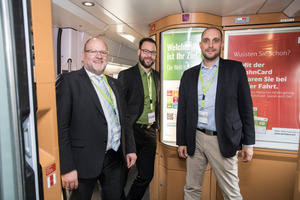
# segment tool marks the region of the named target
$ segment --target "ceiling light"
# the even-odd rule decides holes
[[[119,35],[133,43],[135,41],[135,37],[129,34],[122,33],[118,33]]]
[[[95,3],[91,2],[89,2],[85,1],[87,2],[82,2],[83,5],[89,7],[95,6]]]

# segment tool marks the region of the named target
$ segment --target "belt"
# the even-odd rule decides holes
[[[151,124],[140,124],[136,123],[137,126],[144,129],[150,129],[152,127],[153,123]]]
[[[217,134],[217,132],[216,131],[212,131],[210,130],[197,128],[197,130],[201,131],[202,132],[207,135],[214,136],[218,135]]]

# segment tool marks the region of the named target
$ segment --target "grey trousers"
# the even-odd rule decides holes
[[[187,169],[186,180],[186,184],[184,190],[184,200],[200,200],[202,191],[202,184],[206,167],[209,162],[215,175],[222,192],[224,200],[239,200],[243,199],[241,195],[239,187],[238,168],[238,159],[237,154],[231,158],[227,158],[223,157],[220,151],[217,136],[213,136],[207,135],[198,130],[197,129],[196,136],[196,145],[195,154],[192,156],[188,156],[186,163]]]

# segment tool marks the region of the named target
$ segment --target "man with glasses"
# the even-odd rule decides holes
[[[134,139],[130,122],[130,118],[120,83],[116,80],[103,74],[107,64],[108,51],[107,46],[101,39],[95,38],[91,38],[85,43],[84,50],[82,54],[83,58],[84,67],[77,71],[61,75],[56,82],[57,108],[60,161],[62,186],[72,190],[70,199],[91,199],[94,187],[99,179],[102,189],[101,199],[105,200],[116,200],[125,199],[124,188],[126,181],[126,165],[128,169],[134,164],[136,159]]]
[[[119,80],[121,81],[126,101],[129,109],[134,135],[138,157],[136,163],[138,173],[133,183],[127,196],[127,200],[138,200],[142,199],[144,194],[148,187],[153,177],[154,169],[154,164],[156,149],[156,132],[159,126],[158,120],[159,112],[160,79],[159,73],[151,68],[156,59],[156,44],[154,40],[150,38],[143,38],[140,42],[138,51],[139,63],[132,67],[119,73]]]

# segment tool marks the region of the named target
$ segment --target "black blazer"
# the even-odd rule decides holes
[[[134,125],[141,115],[143,111],[144,107],[144,92],[142,80],[140,73],[138,64],[136,64],[136,65],[126,70],[121,71],[118,78],[120,81],[122,85],[125,97],[127,103],[131,118],[131,124]],[[155,113],[156,117],[155,126],[157,128],[159,128],[159,117],[160,91],[160,76],[158,72],[154,70],[153,71],[153,76],[156,89],[156,102]]]
[[[235,155],[237,150],[241,149],[242,144],[247,145],[255,144],[255,136],[254,125],[253,108],[249,85],[247,78],[246,72],[241,62],[226,60],[220,58],[216,96],[215,109],[217,135],[221,152],[224,157],[231,157]],[[187,151],[189,155],[193,155],[195,150],[195,136],[198,119],[198,92],[197,88],[200,69],[200,64],[194,67],[185,71],[181,79],[179,91],[179,100],[177,122],[177,145],[183,146],[187,146]]]
[[[56,82],[57,110],[58,126],[59,144],[60,160],[61,174],[67,173],[75,169],[78,171],[78,178],[93,178],[97,176],[101,173],[103,162],[105,155],[107,140],[107,122],[99,99],[92,83],[84,68],[79,70],[59,76]],[[119,113],[121,126],[121,145],[119,150],[123,155],[124,164],[126,164],[126,159],[125,155],[129,153],[135,153],[135,146],[133,136],[132,128],[130,124],[130,118],[123,95],[121,86],[117,80],[107,76],[107,80],[115,95],[117,100],[117,105]]]

